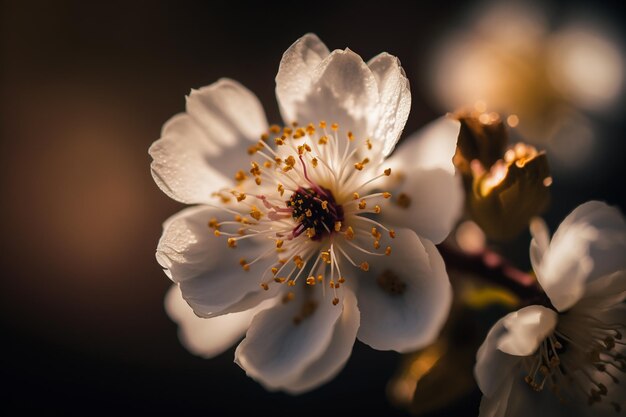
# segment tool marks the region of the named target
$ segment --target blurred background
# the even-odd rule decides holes
[[[553,1],[513,5],[503,2],[404,4],[391,2],[295,3],[283,7],[259,2],[254,8],[242,2],[93,1],[13,1],[0,2],[0,184],[3,199],[0,208],[2,277],[0,283],[0,370],[5,386],[0,393],[1,415],[27,414],[60,415],[240,415],[250,413],[281,415],[315,415],[348,411],[356,415],[409,415],[387,399],[387,383],[403,360],[397,353],[375,351],[357,342],[346,368],[332,383],[301,397],[266,392],[232,362],[234,348],[210,361],[192,356],[179,344],[176,327],[163,310],[163,297],[170,284],[153,257],[163,220],[183,207],[160,192],[150,177],[148,149],[169,117],[184,109],[184,95],[225,75],[243,83],[260,97],[270,122],[280,122],[273,82],[283,51],[305,32],[316,32],[331,49],[349,47],[367,59],[385,50],[399,57],[411,82],[413,102],[405,134],[409,134],[437,116],[462,106],[483,107],[515,116],[507,119],[514,139],[522,138],[547,152],[553,175],[552,203],[545,216],[553,229],[568,212],[588,199],[600,199],[626,210],[625,98],[626,36],[620,1]],[[445,401],[446,407],[428,415],[477,416],[480,393],[472,386],[466,393]],[[521,268],[528,268],[526,235],[519,244],[504,247]]]

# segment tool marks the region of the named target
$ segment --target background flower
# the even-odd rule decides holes
[[[543,413],[554,415],[612,415],[623,408],[623,387],[619,385],[619,380],[626,369],[622,336],[626,327],[626,310],[623,304],[626,293],[626,224],[618,210],[603,203],[592,201],[577,207],[561,224],[551,241],[543,223],[533,224],[533,240],[531,244],[531,259],[539,282],[546,293],[549,301],[525,307],[500,319],[492,328],[478,351],[475,372],[478,383],[484,394],[480,410],[480,417],[537,415]]]
[[[621,147],[621,143],[603,132],[602,124],[612,117],[618,117],[616,110],[624,101],[626,69],[623,45],[613,29],[610,21],[584,7],[575,8],[566,13],[546,2],[483,2],[463,16],[463,24],[443,36],[432,51],[431,66],[427,76],[428,86],[439,105],[446,109],[475,105],[480,112],[486,108],[509,115],[508,122],[524,140],[547,150],[551,156],[551,164],[564,178],[579,182],[578,174],[600,159],[610,161],[612,157],[604,152],[615,146]]]

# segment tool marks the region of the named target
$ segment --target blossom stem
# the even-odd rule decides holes
[[[459,272],[468,272],[477,275],[486,280],[492,283],[510,290],[516,294],[521,300],[530,299],[534,299],[543,294],[535,278],[532,274],[521,271],[500,255],[486,248],[477,253],[468,253],[452,246],[448,244],[439,244],[438,248],[449,270],[455,270]]]

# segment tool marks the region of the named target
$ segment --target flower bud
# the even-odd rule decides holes
[[[469,213],[489,237],[496,240],[505,240],[513,238],[527,227],[531,218],[539,214],[546,208],[549,201],[549,192],[548,188],[552,182],[545,152],[539,152],[532,146],[519,143],[505,152],[504,158],[496,161],[487,172],[476,160],[471,163],[471,168],[473,180],[471,192],[467,196],[467,201]]]

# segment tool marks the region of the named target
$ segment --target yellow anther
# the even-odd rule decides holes
[[[293,133],[293,129],[290,127],[287,126],[283,128],[283,134],[287,136],[291,135]]]
[[[239,193],[236,198],[238,202],[240,202],[246,199],[246,197],[247,197],[245,193]]]
[[[267,283],[261,283],[260,285],[265,291],[269,290],[269,287]]]
[[[269,138],[269,134],[267,133],[263,133],[260,137],[261,140],[263,141],[267,141]]]
[[[350,131],[348,131],[347,134],[348,139],[351,141],[353,141],[355,139],[353,133]]]
[[[373,245],[375,249],[379,249],[380,247],[380,242],[379,240],[375,240]]]
[[[325,201],[322,201],[321,205],[324,210],[328,211],[328,201],[324,200]]]
[[[390,229],[389,232],[389,236],[393,239],[394,239],[396,235],[394,229]]]
[[[311,123],[308,124],[306,128],[306,131],[309,136],[312,136],[315,132],[315,126]]]
[[[234,238],[228,238],[227,241],[228,246],[232,248],[236,248],[237,246],[236,239]]]
[[[261,185],[262,181],[260,177],[256,177],[255,179],[255,183],[258,185]]]
[[[341,221],[336,221],[334,225],[334,229],[337,233],[338,232],[341,230],[342,225]]]
[[[331,257],[329,252],[323,251],[321,253],[321,258],[325,263],[330,264],[331,262]]]
[[[291,301],[295,298],[295,294],[294,293],[290,291],[291,292],[286,293],[283,298],[282,301],[284,303],[290,302]]]
[[[260,220],[263,215],[263,214],[257,207],[253,205],[251,209],[250,214],[256,221]]]
[[[243,170],[239,170],[235,175],[235,179],[237,182],[241,182],[245,180],[247,177],[247,176]]]
[[[217,219],[214,217],[210,219],[208,223],[208,227],[211,228],[217,229],[219,228],[219,224]]]
[[[366,262],[362,262],[360,265],[360,269],[364,271],[369,271],[369,264]]]
[[[334,288],[333,289],[335,288],[335,284],[333,280],[330,280],[329,284],[330,288]]]
[[[381,235],[379,231],[378,231],[376,227],[372,227],[371,232],[372,236],[378,239],[382,236]]]
[[[372,144],[370,139],[368,139],[370,138],[366,139],[366,145],[369,151],[370,150],[372,149]]]
[[[350,226],[349,226],[346,231],[345,234],[347,240],[351,240],[353,239],[355,234],[353,228]]]
[[[286,264],[288,260],[286,259],[279,259],[278,262],[284,265],[285,264]]]
[[[319,126],[320,128],[325,129],[327,125],[326,122],[327,121],[323,121],[323,120],[319,122]]]
[[[361,200],[358,205],[359,209],[365,209],[367,205],[366,201],[365,200]]]
[[[274,140],[276,145],[279,146],[285,145],[283,144],[285,143],[283,139],[279,137],[276,137]]]
[[[244,258],[240,258],[239,263],[242,266],[246,264],[247,263],[245,259]]]
[[[263,164],[265,168],[269,168],[268,169],[272,167],[272,163],[269,161],[265,161]]]
[[[281,130],[279,125],[274,124],[272,125],[271,125],[269,129],[271,133],[278,134]]]
[[[379,214],[381,213],[381,207],[379,205],[375,205],[374,209],[374,213]]]
[[[275,282],[283,284],[281,283],[283,283],[287,280],[286,279],[285,277],[275,277],[274,280]]]
[[[338,282],[343,284],[344,282],[345,284],[345,279],[344,277],[340,277],[338,280]]]
[[[391,174],[391,168],[388,168],[384,170],[384,175],[386,176],[390,176]]]
[[[335,297],[332,301],[332,303],[333,305],[337,305],[339,303],[339,299]]]
[[[283,161],[282,160],[280,157],[275,157],[274,159],[278,167],[279,166],[281,165]]]
[[[305,212],[306,217],[312,217],[312,213],[311,209],[307,209]]]
[[[276,267],[272,267],[271,270],[272,274],[275,275],[276,275],[279,269]]]
[[[249,264],[246,264],[242,265],[243,270],[245,271],[249,271],[250,269],[250,268]]]
[[[387,199],[391,197],[392,195],[391,193],[387,192],[383,192],[382,194],[385,199]]]
[[[284,242],[284,241],[279,239],[279,240],[276,241],[276,246],[277,248],[281,248],[283,246]]]
[[[293,135],[293,138],[296,139],[303,138],[301,137],[305,136],[305,132],[304,129],[300,128],[298,128]]]
[[[288,282],[288,286],[295,286],[295,281],[293,280],[289,280]]]
[[[318,141],[318,144],[323,145],[327,144],[328,142],[328,137],[326,136],[321,136]]]
[[[237,231],[238,234],[242,236],[245,234],[246,230],[245,228],[239,228]]]
[[[248,149],[247,151],[249,155],[252,155],[256,153],[259,149],[257,145],[251,145]]]
[[[353,193],[353,198],[354,200],[358,200],[360,197],[358,193],[356,192]]]
[[[311,276],[306,279],[306,283],[309,285],[314,285],[316,284],[316,280],[314,276]]]
[[[311,227],[307,229],[306,232],[307,237],[311,238],[311,239],[316,235],[316,231],[314,227]]]
[[[222,234],[221,233],[220,231],[216,229],[214,232],[214,235],[218,237]]]
[[[294,157],[291,155],[290,154],[284,161],[287,166],[291,167],[295,166],[296,161]]]
[[[388,256],[391,254],[392,250],[391,246],[387,246],[385,250],[385,255]]]
[[[277,191],[280,193],[281,197],[282,197],[285,191],[284,187],[283,185],[279,183],[277,187]]]
[[[251,167],[252,167],[249,172],[255,176],[257,176],[261,175],[261,170],[259,164],[253,161],[251,163]]]
[[[358,162],[354,164],[355,169],[359,170],[359,171],[363,169],[366,164],[370,162],[369,158],[365,158],[360,162]]]
[[[314,168],[318,166],[318,162],[317,158],[312,158],[311,162]]]
[[[333,131],[337,131],[339,127],[338,123],[333,123],[331,124],[331,128]]]
[[[322,282],[323,280],[323,275],[319,274],[317,277],[317,281],[319,282]]]

